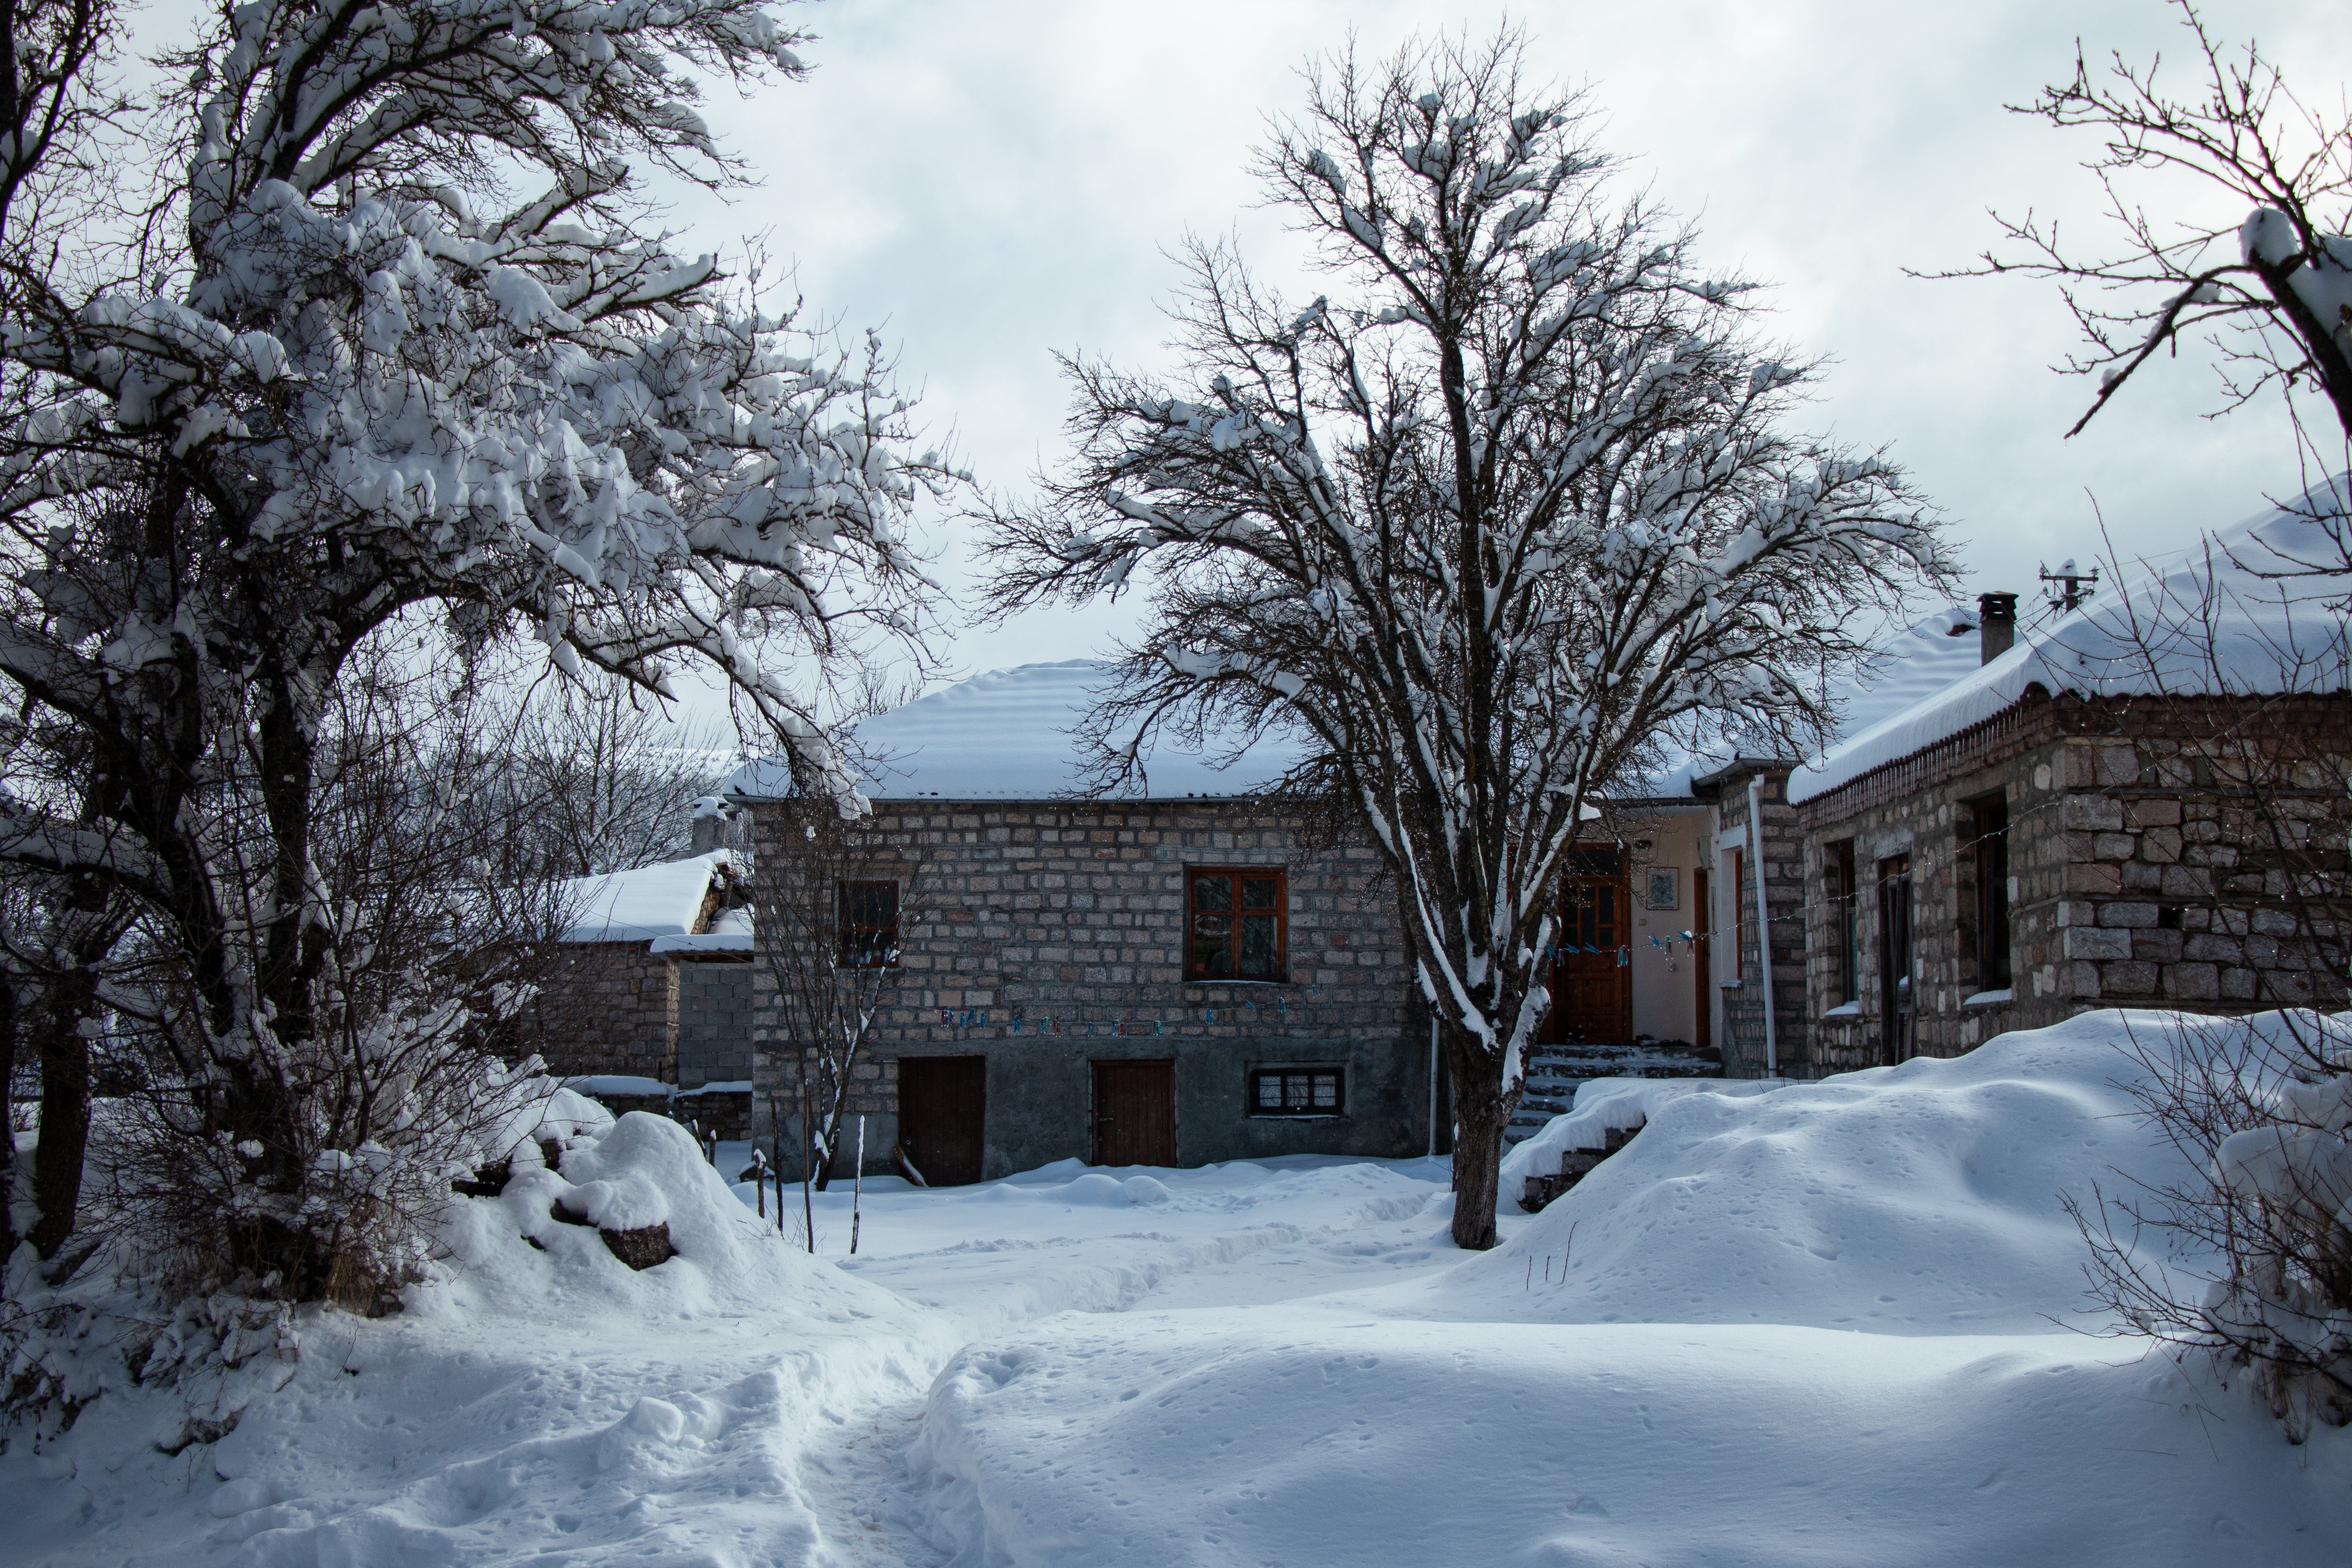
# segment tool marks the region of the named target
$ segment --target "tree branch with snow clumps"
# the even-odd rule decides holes
[[[215,11],[167,62],[180,83],[143,122],[168,162],[143,229],[124,250],[36,224],[0,232],[0,676],[90,736],[97,835],[142,850],[138,889],[199,999],[204,1054],[226,1075],[225,1130],[265,1151],[257,1181],[298,1189],[298,1105],[279,1066],[320,1044],[320,979],[345,963],[313,833],[321,721],[352,652],[407,614],[438,615],[467,647],[537,640],[566,679],[614,678],[663,696],[682,668],[715,668],[782,740],[805,785],[856,811],[856,777],[827,735],[834,698],[885,654],[921,666],[934,592],[911,539],[915,506],[960,480],[917,437],[880,342],[823,331],[707,257],[680,258],[643,229],[645,166],[719,188],[744,178],[697,114],[689,72],[746,85],[803,74],[795,34],[759,0],[256,2]],[[53,858],[68,836],[17,833],[3,840]]]
[[[1821,731],[1822,679],[1859,656],[1870,616],[1945,569],[1933,527],[1902,474],[1880,454],[1841,450],[1786,432],[1781,422],[1817,372],[1751,337],[1753,284],[1699,271],[1690,232],[1611,190],[1612,162],[1586,140],[1583,100],[1522,80],[1523,41],[1507,32],[1486,45],[1417,45],[1374,67],[1346,55],[1310,73],[1307,113],[1280,126],[1257,167],[1270,199],[1314,238],[1329,291],[1301,309],[1280,301],[1229,247],[1194,243],[1181,307],[1181,384],[1074,360],[1076,459],[1036,506],[994,515],[995,609],[1113,595],[1148,582],[1151,612],[1092,729],[1104,784],[1138,772],[1149,733],[1303,730],[1313,759],[1285,783],[1337,794],[1394,870],[1407,940],[1446,1046],[1458,1121],[1454,1236],[1466,1247],[1492,1245],[1494,1171],[1524,1051],[1549,1008],[1543,957],[1555,936],[1557,876],[1593,801],[1632,788],[1671,732],[1706,731],[1792,744]]]

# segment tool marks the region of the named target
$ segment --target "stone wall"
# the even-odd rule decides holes
[[[884,1170],[896,1133],[896,1058],[915,1055],[982,1055],[988,1058],[985,1172],[992,1176],[1090,1152],[1091,1060],[1174,1058],[1178,1160],[1184,1164],[1295,1151],[1397,1155],[1420,1152],[1426,1137],[1426,1027],[1406,1004],[1408,974],[1391,900],[1369,847],[1315,847],[1302,818],[1269,805],[1206,801],[1121,805],[877,803],[877,826],[924,858],[921,890],[908,893],[898,984],[879,1017],[855,1111],[867,1113],[868,1169]],[[1186,867],[1256,865],[1286,870],[1288,982],[1195,984],[1182,974]],[[1244,1103],[1251,1068],[1330,1064],[1347,1069],[1346,1113],[1328,1119],[1250,1117]],[[755,1079],[764,1100],[797,1087],[790,1043],[780,1039],[773,975],[755,963]],[[756,874],[772,878],[789,847],[776,841],[778,813],[754,806]]]
[[[541,1054],[558,1076],[625,1074],[677,1082],[678,1001],[676,968],[666,959],[653,955],[646,942],[629,943],[563,943],[522,1036],[527,1047]]]
[[[741,959],[681,957],[676,960],[677,1004],[677,1083],[681,1089],[693,1089],[712,1082],[748,1082],[753,1078],[753,964]]]
[[[2041,1027],[2099,1005],[2154,1005],[2226,1013],[2309,1002],[2342,1005],[2343,847],[2352,800],[2344,786],[2352,705],[2341,700],[2034,700],[1802,805],[1807,895],[1809,1071],[1833,1072],[1888,1059],[1878,978],[1881,933],[1873,868],[1896,853],[1913,858],[1917,1054],[1953,1057],[2007,1029]],[[1997,794],[2007,804],[2011,984],[2007,997],[1990,995],[1971,922],[1974,907],[1971,802]],[[1859,1008],[1833,1013],[1837,943],[1824,876],[1833,846],[1851,842],[1861,888]]]

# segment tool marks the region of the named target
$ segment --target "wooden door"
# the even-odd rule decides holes
[[[899,1146],[928,1185],[941,1186],[971,1184],[982,1179],[984,1151],[986,1058],[969,1056],[899,1058]]]
[[[1612,848],[1573,851],[1562,886],[1560,926],[1553,968],[1551,1038],[1556,1041],[1614,1042],[1630,1038],[1630,965],[1628,962],[1630,886],[1622,853]]]
[[[1111,1166],[1138,1165],[1172,1166],[1176,1163],[1172,1060],[1104,1060],[1093,1062],[1094,1117],[1092,1164]]]
[[[1916,983],[1912,923],[1914,888],[1910,858],[1903,855],[1879,862],[1879,884],[1881,996],[1881,1062],[1891,1065],[1908,1059],[1916,1050]]]
[[[1710,896],[1710,873],[1704,868],[1694,869],[1692,877],[1693,953],[1695,1004],[1694,1044],[1702,1050],[1712,1047],[1712,1007],[1715,991],[1711,968],[1711,930],[1714,915]]]

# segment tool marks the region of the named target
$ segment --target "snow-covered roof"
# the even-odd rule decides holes
[[[564,908],[572,911],[573,923],[560,940],[572,942],[626,942],[693,934],[715,874],[733,863],[733,851],[720,849],[687,858],[606,875],[572,879],[563,885]]]
[[[1094,660],[1029,665],[982,674],[864,721],[856,728],[856,747],[874,758],[866,792],[872,799],[1050,800],[1080,793],[1083,759],[1074,734],[1106,676],[1107,667]],[[1114,793],[1121,799],[1227,798],[1245,795],[1276,781],[1299,757],[1296,744],[1263,737],[1227,769],[1211,765],[1223,750],[1213,746],[1205,754],[1159,748],[1145,754],[1143,783]],[[790,790],[789,773],[780,756],[746,763],[724,784],[727,795],[753,800],[780,798]]]
[[[2321,486],[2287,509],[2265,511],[2215,534],[2190,551],[2147,563],[2070,615],[2026,634],[2002,657],[1930,685],[1935,667],[1922,664],[1916,700],[1846,731],[1848,737],[1790,780],[1791,801],[1812,799],[2001,712],[2035,689],[2089,696],[2352,690],[2342,618],[2329,606],[2344,595],[2343,579],[2308,576],[2309,570],[2342,558],[2322,519],[2352,517],[2341,479]]]
[[[741,906],[719,910],[706,932],[658,937],[652,942],[650,952],[656,955],[674,953],[749,953],[753,949],[753,913],[750,908]]]

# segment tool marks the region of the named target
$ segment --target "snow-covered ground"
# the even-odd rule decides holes
[[[2127,1111],[2115,1014],[1997,1041],[1958,1062],[1920,1062],[1762,1094],[1657,1096],[1634,1142],[1539,1216],[1507,1213],[1500,1248],[1467,1260],[1449,1247],[1443,1164],[1298,1158],[1182,1171],[1089,1171],[1074,1163],[945,1193],[870,1181],[854,1259],[846,1190],[818,1197],[816,1260],[779,1240],[677,1133],[633,1131],[640,1147],[467,1204],[457,1278],[386,1321],[313,1321],[293,1381],[220,1442],[163,1457],[148,1441],[155,1412],[110,1394],[46,1452],[0,1458],[0,1563],[330,1564],[1242,1563],[2340,1563],[2352,1535],[2352,1443],[2332,1430],[2294,1448],[2243,1389],[2082,1329],[2080,1250],[2058,1194],[2168,1169]],[[629,1215],[667,1208],[682,1256],[632,1276],[589,1230],[541,1218],[557,1189]]]

